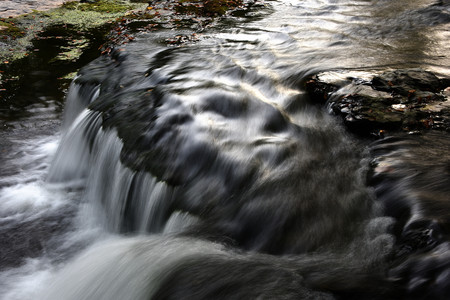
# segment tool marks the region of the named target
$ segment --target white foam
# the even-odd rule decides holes
[[[66,203],[65,196],[61,188],[50,187],[43,180],[49,166],[50,161],[56,150],[59,138],[56,136],[50,136],[22,141],[12,141],[18,144],[17,152],[21,155],[17,155],[9,162],[13,168],[17,168],[20,172],[7,178],[1,178],[0,183],[7,185],[0,190],[0,218],[14,219],[20,216],[38,216],[42,212],[57,208]]]
[[[53,269],[47,260],[43,259],[29,259],[26,264],[21,267],[22,268],[13,269],[0,273],[0,282],[2,282],[0,288],[8,291],[0,294],[0,300],[18,300],[37,299],[36,294],[45,288],[44,282],[46,282],[51,276]]]
[[[59,300],[89,300],[94,299],[99,300],[122,299],[138,300],[150,299],[152,294],[157,290],[162,279],[173,266],[183,259],[189,257],[208,254],[213,255],[227,255],[222,246],[209,242],[185,238],[161,238],[157,236],[141,236],[130,238],[117,237],[95,244],[47,280],[44,290],[35,298],[25,298],[21,300],[34,299]]]
[[[21,214],[38,214],[42,211],[57,208],[64,203],[63,199],[64,197],[61,193],[61,191],[55,190],[50,190],[41,182],[38,181],[25,184],[20,184],[4,188],[0,192],[0,216],[3,217],[11,216]]]

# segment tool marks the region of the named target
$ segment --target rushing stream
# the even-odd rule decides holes
[[[28,117],[10,122],[9,129],[0,132],[2,140],[0,190],[0,300],[176,299],[447,299],[450,295],[450,184],[450,136],[445,132],[387,138],[376,142],[354,138],[326,108],[311,104],[301,86],[307,76],[325,70],[372,72],[393,68],[422,67],[442,76],[450,76],[450,7],[446,3],[423,0],[388,1],[280,0],[253,7],[245,16],[230,18],[198,36],[198,41],[174,48],[160,42],[175,35],[173,29],[141,34],[122,51],[103,56],[83,68],[68,90],[64,116],[59,113],[57,101],[49,99],[29,107]],[[370,167],[376,160],[379,164],[373,171]],[[62,118],[61,132],[56,128]]]

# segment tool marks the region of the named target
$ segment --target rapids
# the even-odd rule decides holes
[[[4,140],[0,184],[0,258],[0,300],[159,299],[446,299],[450,296],[449,191],[450,136],[446,132],[426,133],[421,136],[400,135],[376,141],[358,139],[346,131],[338,119],[329,114],[327,108],[311,104],[302,85],[309,75],[330,69],[371,72],[392,68],[423,67],[441,76],[450,76],[449,45],[449,5],[432,1],[282,0],[259,2],[244,16],[232,16],[203,33],[196,42],[170,48],[161,42],[175,34],[169,29],[140,35],[125,48],[99,58],[81,69],[68,91],[60,134],[48,119],[57,122],[61,115],[49,115],[49,108],[30,110],[26,131],[1,132]]]

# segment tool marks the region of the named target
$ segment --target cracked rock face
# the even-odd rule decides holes
[[[344,123],[350,131],[362,136],[377,135],[381,132],[388,131],[414,131],[428,129],[450,130],[450,103],[447,92],[449,83],[449,79],[440,79],[432,73],[419,69],[398,70],[388,71],[379,74],[369,74],[361,72],[346,73],[340,72],[329,72],[316,75],[306,82],[306,88],[312,100],[319,103],[326,103],[331,112],[342,117]]]

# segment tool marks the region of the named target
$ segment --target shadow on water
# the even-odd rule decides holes
[[[49,106],[48,101],[56,105],[55,109],[60,113],[64,105],[64,96],[74,75],[73,73],[78,71],[80,67],[95,59],[100,53],[99,47],[107,41],[106,35],[112,27],[111,23],[99,28],[95,28],[87,32],[81,32],[69,26],[55,25],[45,28],[32,42],[32,50],[29,55],[19,60],[2,64],[3,77],[2,82],[2,90],[0,94],[0,118],[3,124],[3,128],[8,127],[9,121],[23,120],[32,114],[27,108],[34,105]],[[82,52],[81,55],[71,55],[67,53],[68,49]],[[83,48],[79,50],[76,43],[82,43]]]

